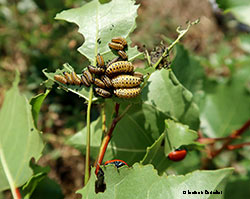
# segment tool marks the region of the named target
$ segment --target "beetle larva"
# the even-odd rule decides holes
[[[133,98],[137,97],[140,93],[141,92],[141,88],[139,87],[135,87],[137,88],[124,88],[116,89],[114,90],[114,94],[119,98]]]
[[[93,82],[96,86],[103,88],[106,88],[106,86],[103,81],[97,78],[95,78],[94,77]]]
[[[142,73],[138,72],[134,72],[133,75],[134,76],[141,78],[143,82],[143,77],[144,75]]]
[[[67,84],[67,79],[64,77],[60,75],[54,75],[54,80],[55,80],[63,84]]]
[[[130,88],[139,86],[141,84],[142,80],[140,77],[138,77],[130,75],[125,75],[121,74],[123,75],[119,75],[113,78],[111,81],[114,88]]]
[[[91,65],[89,65],[88,68],[89,71],[94,74],[99,75],[104,74],[105,73],[105,69],[101,67],[95,67]]]
[[[115,58],[107,63],[106,68],[107,68],[112,64],[118,61],[120,57],[115,57]]]
[[[105,65],[105,63],[103,58],[99,53],[96,58],[98,66],[100,67],[104,67]]]
[[[126,42],[125,38],[121,37],[116,37],[112,38],[111,42],[112,40],[112,42],[121,44],[125,47],[127,44],[127,40]]]
[[[82,81],[81,83],[81,80],[75,72],[73,71],[71,74],[72,79],[75,85],[81,85]]]
[[[86,87],[90,87],[90,84],[85,76],[83,74],[81,75],[81,79],[82,85],[83,83]]]
[[[110,48],[117,50],[123,50],[124,46],[122,44],[116,43],[111,42],[111,43],[108,44]]]
[[[100,96],[106,98],[111,96],[111,93],[108,91],[101,88],[95,88],[95,92]]]
[[[118,53],[120,57],[124,60],[127,60],[128,56],[125,51],[119,50]]]
[[[68,84],[74,84],[74,83],[71,76],[68,72],[63,72],[64,76],[66,79]]]
[[[121,73],[129,73],[133,72],[134,68],[132,64],[133,63],[131,63],[127,61],[119,61],[117,62],[116,62],[110,65],[106,70],[106,74],[109,76],[110,76]]]
[[[93,77],[89,70],[85,70],[83,73],[83,74],[89,83],[93,83]]]
[[[112,87],[112,83],[108,76],[104,75],[103,76],[102,74],[101,79],[104,83],[106,86],[107,87],[109,88]]]

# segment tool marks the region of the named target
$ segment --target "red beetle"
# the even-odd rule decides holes
[[[116,159],[112,160],[109,160],[104,163],[104,165],[114,164],[117,168],[119,168],[125,165],[127,165],[128,166],[126,162],[122,160]]]
[[[179,161],[183,160],[186,156],[187,152],[185,149],[178,149],[174,151],[170,153],[169,152],[168,158],[173,161]]]

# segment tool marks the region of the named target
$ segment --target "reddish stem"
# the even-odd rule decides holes
[[[120,104],[116,103],[115,108],[115,118],[114,118],[108,131],[102,142],[99,153],[96,163],[96,172],[95,170],[96,176],[100,168],[100,166],[103,160],[107,147],[112,135],[114,129],[116,125],[122,117],[120,116],[119,115],[119,110]]]
[[[242,148],[245,146],[249,146],[250,144],[250,142],[245,142],[247,143],[243,143],[234,145],[228,145],[227,148],[229,150],[233,150],[237,149]]]
[[[15,199],[22,199],[19,189],[20,188],[16,188],[15,190],[17,198]]]

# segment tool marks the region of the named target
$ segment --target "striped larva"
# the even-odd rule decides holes
[[[122,44],[116,43],[111,42],[111,43],[108,44],[110,48],[114,49],[115,50],[123,50],[124,46]]]
[[[72,81],[72,76],[67,72],[63,72],[64,76],[66,79],[68,84],[74,84],[73,79]]]
[[[106,86],[103,81],[97,78],[94,78],[93,81],[93,85],[94,83],[97,87],[106,88]]]
[[[115,43],[118,43],[124,46],[124,48],[127,44],[127,40],[126,42],[125,38],[121,37],[114,37],[114,39],[113,37],[111,41]]]
[[[75,85],[81,85],[82,81],[81,80],[75,72],[73,71],[71,74],[72,79]]]
[[[81,75],[81,79],[82,85],[83,83],[86,87],[90,87],[90,84],[85,76],[83,74]]]
[[[109,77],[105,75],[103,75],[102,74],[101,79],[104,83],[106,86],[107,87],[109,88],[113,86],[111,81]]]
[[[130,75],[125,75],[121,74],[123,75],[119,75],[113,78],[111,81],[114,88],[130,88],[139,86],[141,84],[142,80],[140,77],[138,77]]]
[[[97,62],[97,65],[100,67],[104,67],[105,65],[105,63],[103,58],[99,53],[96,58]]]
[[[139,87],[135,87],[137,88],[124,88],[116,89],[114,90],[114,94],[119,98],[133,98],[137,97],[140,93],[141,92],[141,88]]]
[[[109,66],[108,67],[106,70],[106,74],[109,76],[110,76],[121,73],[129,73],[133,72],[134,68],[132,64],[133,63],[131,63],[127,61],[120,61],[113,63]]]
[[[100,88],[95,88],[95,90],[96,94],[97,94],[102,97],[105,98],[112,96],[110,95],[112,94],[108,91],[104,89]]]
[[[54,80],[55,80],[63,84],[67,84],[67,80],[64,76],[58,75],[54,75]]]
[[[95,67],[91,65],[89,65],[88,68],[89,71],[94,74],[99,75],[104,74],[105,73],[105,69],[101,67]]]
[[[89,70],[85,70],[83,73],[83,74],[89,83],[93,83],[93,77]]]
[[[124,60],[127,60],[128,56],[125,51],[119,50],[118,53],[120,57]]]

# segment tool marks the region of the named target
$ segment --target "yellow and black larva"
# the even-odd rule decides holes
[[[113,63],[109,66],[108,67],[106,70],[106,75],[110,76],[115,75],[121,73],[129,73],[133,72],[134,68],[132,64],[133,63],[131,63],[127,61],[120,61]]]
[[[103,58],[99,53],[96,58],[97,62],[97,65],[100,67],[104,67],[105,65],[105,63]]]
[[[127,44],[127,40],[126,42],[125,38],[121,37],[114,37],[114,39],[113,37],[111,41],[115,43],[118,43],[124,46],[124,48]]]
[[[143,77],[144,75],[142,73],[138,72],[134,72],[133,75],[134,76],[141,78],[143,82]]]
[[[140,93],[141,92],[141,88],[139,87],[135,87],[137,88],[124,88],[116,89],[114,90],[114,94],[119,98],[133,98],[137,97]]]
[[[91,65],[89,65],[88,68],[88,70],[92,73],[96,75],[100,75],[105,73],[105,69],[101,67],[95,67]]]
[[[97,94],[102,97],[105,98],[112,96],[110,95],[112,94],[108,91],[104,89],[100,88],[95,88],[95,90],[96,94]]]
[[[89,70],[85,70],[83,73],[83,74],[89,83],[93,83],[93,77]]]
[[[106,86],[106,87],[111,88],[113,86],[111,81],[109,77],[105,75],[103,75],[102,74],[101,79],[104,83]]]
[[[119,75],[113,78],[111,81],[114,88],[130,88],[139,86],[141,84],[142,80],[140,77],[133,76],[131,75],[126,75],[122,74],[120,75]]]
[[[63,84],[67,84],[67,80],[64,76],[58,75],[54,75],[54,79],[59,82]]]
[[[63,72],[64,76],[66,79],[68,84],[74,84],[71,74],[70,74],[67,72]]]
[[[71,74],[72,79],[74,84],[77,85],[81,85],[82,83],[81,79],[79,78],[77,74],[73,71]]]
[[[127,60],[128,56],[125,51],[119,50],[118,53],[120,57],[124,60]]]
[[[125,47],[121,44],[117,43],[114,43],[112,42],[108,44],[110,48],[114,49],[115,50],[123,50],[124,48]]]
[[[106,87],[105,83],[101,80],[97,78],[94,78],[93,80],[93,84],[97,86],[97,87],[106,88]]]
[[[86,87],[90,87],[90,84],[85,76],[82,74],[81,76],[81,80],[82,84],[86,86]]]

